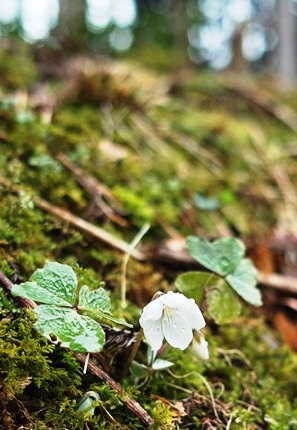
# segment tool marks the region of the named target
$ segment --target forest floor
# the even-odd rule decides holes
[[[33,60],[27,52],[2,52],[0,56],[0,258],[0,429],[135,429],[149,427],[155,429],[297,429],[297,390],[295,378],[297,370],[297,162],[297,94],[280,92],[272,82],[241,79],[231,74],[219,75],[198,70],[187,70],[164,76],[142,69],[139,65],[104,61],[86,58]],[[196,236],[211,240],[233,237],[241,239],[258,272],[258,286],[262,292],[263,306],[255,307],[242,303],[241,314],[231,323],[217,324],[203,301],[201,307],[207,322],[204,332],[211,353],[208,360],[195,359],[190,349],[183,351],[167,346],[162,358],[173,362],[173,367],[152,373],[146,384],[139,383],[140,376],[123,372],[138,332],[140,312],[156,292],[175,290],[175,279],[182,273],[200,268],[185,249],[187,236]],[[115,317],[126,319],[134,328],[106,327],[106,344],[100,354],[93,354],[86,375],[82,372],[84,356],[55,345],[35,332],[33,312],[25,308],[27,304],[10,296],[11,285],[27,281],[35,270],[49,261],[67,264],[73,268],[80,286],[86,284],[95,290],[103,280],[110,299]],[[90,414],[77,413],[77,406],[82,395],[93,390],[100,396]],[[145,346],[143,342],[136,359],[145,362]],[[140,232],[139,244],[130,245]]]

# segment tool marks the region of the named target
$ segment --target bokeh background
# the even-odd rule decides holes
[[[192,64],[198,67],[209,67],[218,71],[229,69],[242,73],[249,71],[259,74],[269,74],[278,79],[284,87],[294,87],[296,83],[297,67],[296,52],[297,24],[297,0],[107,0],[0,0],[0,42],[4,47],[8,37],[22,39],[34,46],[34,49],[50,49],[58,53],[88,51],[93,55],[110,56],[136,59],[148,66],[166,71]]]

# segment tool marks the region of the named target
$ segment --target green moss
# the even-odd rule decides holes
[[[133,191],[128,189],[128,188],[117,185],[113,190],[114,194],[121,202],[133,216],[137,220],[141,223],[151,221],[153,216],[153,210],[146,201],[146,200],[141,197],[136,195]]]
[[[24,44],[21,48],[20,45],[14,47],[9,51],[2,50],[0,53],[0,86],[4,89],[14,90],[27,88],[36,82],[37,76],[37,68],[33,61],[32,57],[30,55],[28,47],[27,48]]]
[[[24,273],[30,274],[37,266],[41,265],[53,249],[54,245],[51,241],[48,235],[49,230],[52,228],[48,222],[46,217],[40,211],[36,210],[30,198],[24,201],[23,197],[9,194],[0,190],[1,197],[0,202],[0,211],[1,215],[0,222],[0,232],[2,239],[2,247],[0,251],[2,255],[1,269],[9,276],[16,263],[24,275]]]
[[[177,427],[175,427],[173,419],[175,415],[174,411],[169,409],[168,406],[160,401],[156,401],[154,408],[153,406],[150,412],[155,422],[156,423],[153,428],[165,430],[166,429],[173,429]]]

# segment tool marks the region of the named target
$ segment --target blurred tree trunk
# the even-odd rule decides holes
[[[71,51],[76,51],[81,49],[85,49],[86,42],[85,38],[87,30],[85,20],[86,0],[60,0],[60,13],[58,26],[56,28],[53,33],[58,39],[63,47],[64,48]]]
[[[279,59],[279,70],[280,80],[283,86],[287,88],[291,88],[297,85],[297,62],[296,58],[297,50],[296,44],[297,30],[297,17],[292,11],[293,5],[291,0],[282,0],[277,3],[278,13],[279,47],[279,51],[278,55]]]
[[[168,53],[175,54],[171,57],[173,61],[172,68],[178,68],[185,65],[189,62],[187,50],[188,46],[187,32],[188,30],[188,20],[186,8],[187,1],[183,0],[135,0],[138,16],[136,30],[135,28],[136,43],[138,46],[145,45],[155,46],[164,50],[164,57]]]
[[[187,36],[188,32],[188,20],[186,8],[186,2],[181,0],[173,3],[175,10],[175,14],[176,18],[175,23],[173,30],[175,38],[175,41],[178,53],[177,66],[187,66],[190,62],[188,54],[188,40]]]
[[[235,31],[231,39],[231,43],[233,55],[232,61],[229,67],[229,69],[235,72],[241,73],[245,73],[249,70],[249,66],[248,61],[244,58],[242,50],[242,45],[243,33],[247,24],[247,21],[239,26],[238,27]]]

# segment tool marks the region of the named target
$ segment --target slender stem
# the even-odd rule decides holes
[[[215,399],[211,388],[205,377],[198,372],[194,371],[188,373],[184,375],[177,375],[173,373],[170,369],[167,369],[167,372],[172,376],[177,379],[182,379],[188,377],[193,374],[194,375],[198,376],[202,381],[206,387],[210,395],[210,397],[214,413],[219,422],[220,421],[221,421],[218,415],[216,407]]]
[[[121,286],[121,304],[122,308],[126,308],[126,278],[127,266],[130,256],[134,251],[136,247],[143,237],[146,234],[150,227],[150,224],[145,224],[137,234],[129,245],[128,251],[125,253],[122,264]]]
[[[143,328],[141,328],[138,334],[134,343],[130,354],[122,374],[124,378],[127,374],[133,361],[134,360],[137,353],[143,337]]]
[[[86,374],[88,366],[90,355],[89,351],[86,356],[86,358],[83,370],[83,374]]]
[[[124,319],[118,318],[113,317],[113,316],[98,309],[94,311],[88,308],[86,308],[79,306],[78,309],[78,313],[84,315],[89,316],[95,320],[100,323],[106,323],[107,325],[106,321],[110,321],[118,325],[125,326],[131,328],[133,327],[133,325],[129,323],[127,323]]]

